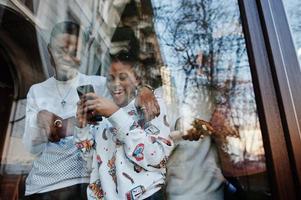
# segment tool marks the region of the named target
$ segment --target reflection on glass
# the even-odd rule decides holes
[[[169,199],[224,199],[235,199],[245,197],[252,199],[269,199],[270,192],[266,177],[265,157],[249,65],[237,2],[233,0],[229,1],[215,0],[197,0],[193,1],[177,0],[172,2],[159,0],[146,1],[120,0],[109,1],[105,0],[42,0],[13,0],[10,2],[19,9],[11,13],[0,1],[0,61],[2,66],[8,66],[1,76],[1,102],[5,103],[1,111],[2,116],[7,119],[1,122],[2,143],[1,170],[1,185],[8,190],[0,196],[11,199],[24,196],[25,179],[32,167],[32,161],[37,158],[27,152],[22,143],[22,137],[24,133],[26,97],[28,90],[33,84],[41,82],[54,75],[47,49],[50,37],[50,32],[56,23],[66,20],[74,21],[81,25],[76,57],[81,59],[80,72],[90,75],[106,75],[110,63],[109,54],[132,47],[138,51],[141,62],[141,70],[139,75],[143,84],[148,84],[157,89],[155,93],[158,98],[164,98],[168,108],[168,122],[172,128],[184,131],[192,129],[192,123],[196,118],[212,125],[214,131],[210,137],[203,135],[199,141],[185,141],[180,138],[168,164],[167,189]],[[138,44],[130,40],[133,33],[139,40]],[[13,20],[23,22],[15,26],[9,24]],[[9,188],[11,182],[15,183],[15,187]],[[15,15],[20,11],[23,15]]]
[[[156,30],[165,64],[162,68],[163,86],[166,97],[171,108],[178,105],[171,115],[178,115],[184,118],[184,127],[189,126],[195,117],[210,122],[215,130],[213,137],[218,149],[223,175],[233,184],[255,198],[271,198],[265,193],[269,191],[265,175],[266,169],[262,138],[258,118],[250,70],[240,18],[237,1],[221,1],[217,0],[207,1],[186,1],[178,0],[170,4],[166,1],[153,0]],[[191,169],[191,173],[195,173],[188,165],[174,163],[179,162],[190,162],[188,156],[194,156],[194,163],[198,164],[197,157],[202,155],[202,151],[208,151],[209,147],[204,144],[194,147],[197,154],[180,153],[177,159],[175,154],[171,159],[173,163],[171,165],[172,173],[185,173],[181,167],[188,171]],[[192,145],[186,148],[180,144],[180,151],[191,151]],[[176,193],[173,188],[167,187],[170,193]],[[205,165],[200,164],[199,172]],[[202,176],[198,180],[202,186]],[[205,163],[210,158],[204,158]],[[183,175],[186,179],[191,176]],[[249,184],[245,179],[249,179]]]
[[[300,67],[301,65],[301,25],[300,27],[301,21],[301,17],[300,19],[301,14],[300,5],[301,7],[301,2],[297,0],[283,0],[284,6],[285,7],[288,20],[291,30],[292,35],[294,42],[295,47],[299,62]]]

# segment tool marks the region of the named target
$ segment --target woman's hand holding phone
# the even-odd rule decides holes
[[[88,93],[83,95],[82,95],[78,104],[76,118],[77,116],[77,126],[81,128],[85,127],[88,124],[97,124],[97,120],[95,120],[95,116],[101,116],[108,117],[110,116],[120,108],[112,101],[108,99],[101,97],[98,96],[94,93]]]
[[[109,117],[120,108],[111,100],[98,96],[94,93],[87,93],[89,94],[85,94],[83,99],[84,109],[85,112],[92,112],[94,116],[95,115],[100,115],[105,117]]]
[[[85,96],[86,94],[91,93],[95,93],[93,86],[89,84],[90,85],[84,85],[77,87],[77,92],[79,97],[81,101],[87,100],[88,97]],[[91,111],[89,111],[85,114],[87,119],[87,120],[89,124],[97,124],[97,122],[102,120],[102,116],[96,114]]]

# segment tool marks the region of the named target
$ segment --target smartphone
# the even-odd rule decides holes
[[[91,93],[95,93],[94,89],[92,85],[89,84],[87,85],[78,86],[77,88],[77,92],[80,99],[84,94]]]
[[[95,93],[93,86],[90,84],[86,85],[78,86],[77,88],[77,92],[80,99],[81,99],[82,96],[88,93]],[[88,114],[88,120],[89,122],[93,122],[102,121],[102,116],[100,115],[92,115],[92,114],[90,111]]]

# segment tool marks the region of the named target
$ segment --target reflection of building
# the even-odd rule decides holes
[[[0,1],[0,15],[1,19],[0,34],[1,85],[0,89],[1,106],[0,144],[1,162],[1,194],[5,194],[8,196],[1,196],[9,199],[18,198],[18,184],[21,180],[21,176],[15,176],[3,175],[10,172],[5,171],[9,166],[11,171],[17,170],[21,173],[19,164],[13,165],[9,164],[13,162],[20,163],[21,159],[25,157],[29,158],[27,154],[22,156],[11,157],[11,154],[17,154],[25,151],[22,147],[19,133],[22,131],[21,125],[24,118],[24,106],[22,109],[22,105],[28,89],[33,83],[43,81],[46,77],[44,70],[42,66],[42,60],[40,56],[38,40],[39,35],[36,35],[36,31],[32,21],[24,15],[22,11],[8,1]],[[13,133],[12,135],[13,130],[17,130]],[[7,164],[6,166],[2,164]]]
[[[142,73],[145,81],[154,87],[158,87],[160,84],[160,66],[163,64],[161,56],[158,42],[156,34],[154,29],[153,18],[153,14],[152,5],[150,0],[144,0],[138,1],[130,0],[128,4],[125,7],[121,16],[121,20],[117,27],[126,30],[126,28],[130,28],[134,31],[135,35],[139,40],[140,49],[140,53],[139,57],[143,62]]]
[[[82,30],[80,37],[84,44],[92,41],[88,54],[82,58],[83,64],[79,70],[87,74],[105,74],[105,68],[109,63],[108,55],[111,44],[110,42],[116,27],[130,27],[140,40],[142,52],[141,57],[146,58],[150,56],[156,57],[157,62],[160,62],[160,56],[156,39],[155,33],[152,29],[152,9],[149,1],[111,0],[113,1],[101,0],[42,0],[0,0],[0,61],[1,65],[0,98],[2,104],[0,110],[1,117],[0,128],[0,148],[1,162],[0,183],[2,184],[2,175],[7,174],[26,174],[31,164],[32,157],[24,150],[21,140],[23,133],[25,113],[26,97],[27,91],[32,84],[43,81],[53,74],[53,70],[49,64],[49,57],[46,46],[49,40],[49,34],[55,23],[66,20],[70,20],[75,21],[81,24]],[[20,177],[4,176],[13,181],[21,181]],[[79,49],[86,51],[85,46],[79,43]],[[152,62],[152,66],[157,66],[157,71],[160,67]],[[148,69],[155,72],[156,70]],[[152,73],[144,73],[149,75]]]

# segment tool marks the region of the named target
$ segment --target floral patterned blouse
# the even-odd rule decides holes
[[[93,156],[92,167],[92,173],[90,179],[90,184],[87,189],[88,199],[124,200],[122,199],[130,200],[143,199],[149,197],[160,189],[165,184],[166,166],[167,159],[174,146],[173,142],[170,137],[170,128],[167,120],[166,109],[162,101],[158,99],[160,107],[160,115],[149,122],[145,122],[142,116],[135,107],[133,101],[126,106],[120,109],[107,119],[103,119],[98,125],[87,127],[81,129],[77,128],[75,131],[75,144],[82,152],[83,157],[88,161]]]

